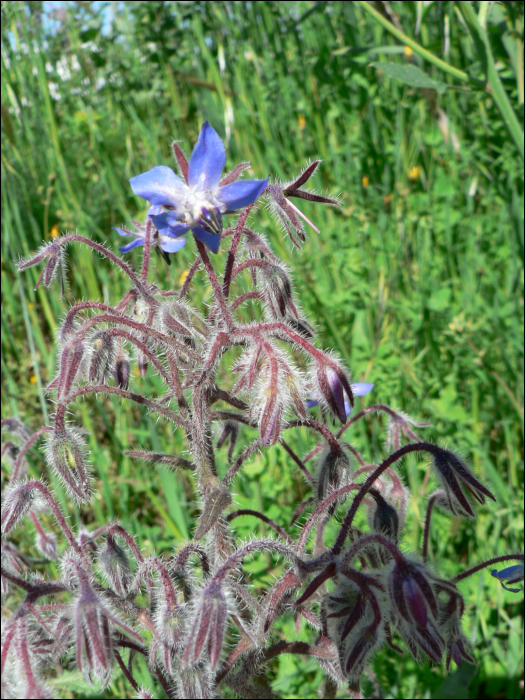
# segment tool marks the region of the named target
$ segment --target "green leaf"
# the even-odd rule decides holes
[[[444,93],[448,86],[429,77],[420,69],[416,66],[412,65],[405,65],[389,62],[373,62],[371,65],[385,73],[389,77],[394,78],[411,87],[418,88],[428,88],[436,90],[439,94]]]

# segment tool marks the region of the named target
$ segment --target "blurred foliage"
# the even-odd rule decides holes
[[[448,575],[489,555],[521,550],[523,541],[523,166],[489,92],[456,82],[397,42],[365,14],[358,3],[332,2],[2,2],[2,399],[4,415],[21,415],[34,429],[49,418],[43,388],[55,372],[54,333],[72,299],[116,300],[126,289],[114,270],[89,251],[70,248],[70,289],[64,301],[42,287],[33,291],[40,269],[17,275],[13,262],[60,232],[76,230],[116,249],[121,241],[111,227],[145,215],[144,201],[134,197],[126,180],[157,164],[173,165],[171,142],[176,138],[187,151],[193,143],[205,118],[226,138],[228,165],[251,159],[253,177],[292,179],[309,159],[324,158],[316,183],[319,190],[342,195],[342,208],[328,211],[301,201],[301,209],[320,227],[298,255],[264,211],[257,214],[257,224],[294,271],[296,290],[306,316],[319,328],[319,346],[335,348],[359,381],[375,381],[375,390],[361,404],[389,403],[433,424],[424,436],[458,448],[495,491],[499,503],[482,508],[475,523],[435,517],[430,560]],[[193,483],[186,476],[132,462],[120,452],[128,447],[178,452],[184,448],[181,437],[139,409],[110,398],[77,404],[74,419],[87,430],[100,489],[92,511],[70,508],[72,517],[90,526],[116,517],[148,547],[166,553],[190,534],[197,505]],[[383,651],[373,663],[377,680],[388,697],[520,697],[523,691],[523,603],[483,572],[461,584],[468,604],[465,627],[480,665],[451,674]],[[474,43],[454,2],[377,3],[402,30],[440,58],[478,78],[482,71]],[[278,445],[268,454],[256,456],[236,481],[236,506],[258,508],[285,526],[307,488],[284,451]],[[523,2],[475,5],[484,13],[499,75],[520,119],[523,115]],[[281,656],[272,667],[275,688],[284,697],[316,697],[322,675],[313,661]],[[430,492],[426,464],[413,457],[399,468],[416,498],[411,504],[404,537],[411,548],[420,540],[424,496]],[[378,460],[385,447],[382,418],[357,423],[351,439],[370,461]],[[191,242],[166,266],[158,262],[154,277],[159,286],[175,286],[194,258]],[[383,63],[416,67],[443,89],[412,87],[395,78],[397,69],[380,70]],[[54,687],[60,697],[92,697],[74,669],[58,678]],[[263,555],[249,564],[256,586],[265,586],[278,571]],[[159,378],[134,373],[135,385],[154,394],[160,390]],[[240,538],[265,528],[248,517],[234,521]],[[99,697],[131,697],[119,675]],[[313,439],[298,429],[292,445],[303,454]],[[46,473],[37,449],[31,455],[34,474]],[[193,297],[198,304],[208,299],[198,276]],[[19,528],[22,549],[32,547],[32,532]],[[294,637],[292,618],[282,628],[282,636]],[[138,681],[152,686],[145,663]],[[301,639],[312,639],[312,632],[303,628]],[[139,251],[128,256],[138,265]]]

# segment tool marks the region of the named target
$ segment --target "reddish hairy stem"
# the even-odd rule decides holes
[[[151,237],[152,221],[148,218],[146,225],[145,238],[143,246],[143,258],[141,275],[141,279],[142,283],[146,285],[147,283],[150,259]]]
[[[72,393],[66,397],[65,401],[57,405],[55,420],[62,428],[63,424],[63,418],[66,405],[70,403],[79,396],[90,393],[104,393],[116,395],[136,402],[162,415],[173,422],[178,426],[184,428],[185,426],[182,420],[177,414],[154,401],[148,399],[138,394],[116,387],[105,385],[86,385],[77,389]]]
[[[429,542],[430,528],[431,516],[434,505],[438,497],[438,494],[435,494],[430,497],[428,502],[426,516],[424,532],[423,540],[422,553],[423,561],[427,563],[428,557],[428,550]]]
[[[342,495],[351,491],[359,489],[362,486],[359,484],[351,483],[340,488],[334,491],[320,503],[303,526],[301,530],[301,534],[296,546],[297,553],[301,553],[305,546],[310,532],[316,521],[326,510],[326,509]]]
[[[181,300],[185,295],[188,289],[193,277],[201,263],[201,258],[197,257],[190,268],[181,288],[178,299]]]
[[[233,319],[227,301],[212,264],[207,253],[206,248],[203,243],[196,239],[196,243],[202,260],[210,282],[214,291],[216,299],[215,300],[218,304],[222,314],[223,319],[228,331],[232,331],[234,327]]]
[[[253,206],[253,203],[246,207],[239,217],[232,240],[225,269],[223,285],[224,296],[227,301],[229,296],[233,267],[237,250],[244,228],[247,218]]]
[[[292,458],[298,466],[301,471],[307,480],[312,486],[313,482],[313,477],[302,461],[295,453],[285,441],[281,437],[280,442],[286,451]]]

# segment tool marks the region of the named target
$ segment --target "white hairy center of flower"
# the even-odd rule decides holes
[[[210,211],[215,209],[222,213],[226,211],[227,207],[216,198],[216,192],[209,190],[196,190],[188,187],[179,200],[176,207],[177,219],[188,226],[192,227],[196,225],[202,217],[202,210],[204,208]]]

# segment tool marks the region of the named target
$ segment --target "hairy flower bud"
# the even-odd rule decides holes
[[[114,338],[106,331],[99,331],[93,336],[91,344],[91,353],[88,372],[88,378],[91,383],[104,383],[106,377],[110,374],[112,366],[114,362],[115,345]]]
[[[128,358],[122,354],[117,357],[113,371],[114,380],[117,386],[122,389],[127,390],[129,385],[130,371],[130,363]]]
[[[106,539],[106,547],[100,552],[99,559],[100,567],[108,583],[115,593],[121,597],[126,597],[131,583],[131,576],[129,560],[126,551],[118,545],[112,535],[108,535]]]
[[[140,374],[142,378],[145,378],[148,369],[149,363],[147,358],[141,351],[137,351],[137,363]]]
[[[433,463],[434,471],[441,483],[447,495],[451,512],[455,514],[466,512],[470,517],[474,517],[474,512],[467,498],[465,491],[480,503],[484,504],[487,497],[495,501],[495,497],[474,475],[464,462],[454,453],[434,445],[427,450],[433,455]]]
[[[43,556],[50,560],[55,561],[58,559],[58,551],[56,535],[52,532],[48,532],[40,528],[37,532],[36,540],[35,543],[37,548]]]
[[[267,263],[261,270],[261,278],[266,300],[272,317],[279,320],[287,317],[298,318],[298,314],[293,301],[291,284],[288,271],[281,265]]]
[[[316,380],[319,395],[323,398],[332,414],[337,417],[343,424],[346,420],[345,393],[348,398],[351,407],[354,403],[352,389],[345,374],[339,365],[332,360],[327,359],[327,361],[317,360],[316,371],[314,379]]]
[[[391,600],[399,615],[410,625],[425,628],[429,620],[436,621],[438,613],[437,602],[428,572],[422,564],[404,559],[402,563],[395,562],[388,579],[388,583]]]
[[[66,342],[62,351],[60,366],[60,375],[58,387],[58,397],[63,398],[67,397],[76,378],[79,372],[84,353],[84,343],[79,339],[75,337]]]
[[[226,599],[218,584],[212,582],[202,591],[197,602],[187,642],[184,664],[186,666],[194,664],[199,661],[205,644],[206,644],[212,670],[216,666],[220,656],[228,611]]]
[[[7,491],[2,504],[1,520],[2,536],[7,535],[9,531],[13,529],[19,521],[35,508],[35,500],[38,494],[37,490],[31,485],[31,481],[26,483],[15,483],[12,488]]]
[[[370,525],[373,531],[384,535],[395,542],[398,540],[399,524],[399,517],[395,508],[386,501],[376,488],[372,488],[368,491],[374,500],[374,506],[370,509],[369,516]]]
[[[67,489],[74,498],[80,502],[87,502],[91,497],[91,478],[86,461],[86,449],[80,434],[73,430],[67,429],[54,431],[49,440],[46,454],[48,463],[58,475]]]
[[[374,579],[355,572],[352,576],[355,580],[341,578],[333,592],[324,599],[323,607],[326,618],[329,636],[336,645],[339,652],[341,667],[348,680],[358,679],[369,658],[382,646],[384,638],[384,613],[378,598],[371,588],[380,586]]]
[[[315,479],[317,500],[321,502],[329,495],[331,491],[338,489],[350,482],[351,472],[350,460],[347,454],[342,447],[338,448],[327,446],[321,454],[318,463],[317,471]]]

